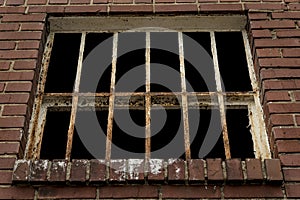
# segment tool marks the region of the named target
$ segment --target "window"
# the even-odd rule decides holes
[[[27,145],[26,158],[61,159],[86,159],[99,158],[108,160],[119,158],[180,158],[187,159],[216,157],[225,159],[234,158],[270,158],[270,153],[261,111],[258,88],[254,73],[250,50],[245,29],[245,18],[241,16],[221,16],[217,17],[181,16],[171,18],[162,16],[158,17],[80,17],[50,18],[50,31],[45,50],[33,115],[29,131],[31,139]]]

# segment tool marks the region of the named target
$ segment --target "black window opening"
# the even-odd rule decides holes
[[[48,42],[53,43],[53,47],[48,49],[51,54],[47,75],[43,96],[42,108],[46,108],[50,105],[56,109],[46,111],[45,120],[39,126],[43,136],[38,152],[39,157],[45,159],[80,159],[161,158],[165,159],[172,158],[192,159],[201,158],[238,158],[242,159],[256,157],[253,138],[252,120],[248,110],[254,105],[254,94],[252,90],[244,41],[246,36],[239,32],[212,32],[157,32],[119,33],[115,32],[95,33],[53,33]],[[65,102],[66,98],[73,100],[67,104]],[[239,77],[235,76],[238,71]],[[92,125],[88,123],[98,123]]]

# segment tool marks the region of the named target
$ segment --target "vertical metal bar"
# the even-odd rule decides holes
[[[190,144],[189,128],[188,115],[188,103],[186,91],[185,71],[184,56],[183,39],[182,32],[178,32],[178,39],[179,49],[180,69],[181,80],[182,100],[182,109],[184,124],[184,136],[185,152],[186,160],[191,159]]]
[[[150,86],[150,46],[151,48],[150,39],[150,32],[146,32],[146,50],[145,54],[146,60],[146,78],[145,82],[146,86],[145,107],[146,122],[145,133],[146,140],[145,141],[145,153],[146,167],[149,160],[151,155],[150,156],[151,150],[151,128],[150,124],[151,120],[151,105]]]
[[[210,31],[211,41],[211,46],[213,57],[214,67],[216,83],[218,96],[219,110],[220,108],[221,123],[223,139],[224,144],[225,152],[226,159],[230,159],[231,157],[229,140],[228,133],[226,118],[226,114],[225,107],[224,97],[222,93],[222,89],[221,74],[220,74],[218,61],[216,44],[215,35],[213,31],[211,33]]]
[[[251,53],[251,49],[249,43],[246,30],[242,30],[243,39],[248,67],[250,77],[252,86],[254,93],[254,107],[251,103],[249,106],[251,109],[252,113],[249,120],[254,122],[250,124],[254,127],[251,127],[254,146],[256,153],[256,157],[258,158],[260,157],[264,159],[271,158],[270,148],[269,145],[268,141],[268,137],[266,133],[266,129],[265,124],[263,118],[263,112],[260,101],[259,94],[259,87],[258,82],[255,75],[255,69],[254,71],[253,61]]]
[[[112,140],[113,120],[114,110],[115,90],[115,76],[116,72],[117,56],[118,37],[118,33],[114,33],[113,37],[112,62],[111,81],[110,89],[109,106],[108,120],[107,129],[106,148],[106,153],[105,158],[107,162],[109,162],[111,158],[111,146]]]
[[[81,37],[81,41],[80,45],[78,62],[76,76],[73,92],[72,103],[71,115],[70,120],[68,132],[67,145],[65,157],[66,160],[70,160],[71,156],[72,146],[73,141],[74,129],[77,111],[78,99],[79,98],[78,96],[80,81],[82,66],[84,49],[85,45],[85,40],[86,34],[87,33],[83,32]]]
[[[43,130],[40,125],[39,121],[40,119],[45,120],[46,115],[44,114],[40,114],[40,112],[43,112],[42,108],[41,108],[46,79],[49,65],[50,61],[51,54],[54,41],[54,33],[50,33],[48,37],[44,53],[43,54],[42,67],[40,73],[41,82],[38,84],[37,93],[37,97],[34,106],[33,110],[33,114],[36,116],[32,122],[30,122],[29,131],[29,140],[25,153],[25,158],[31,159],[32,158],[39,158],[43,134]],[[36,135],[37,133],[39,137],[37,140]],[[40,140],[40,142],[36,141]]]

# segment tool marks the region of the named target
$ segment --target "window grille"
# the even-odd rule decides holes
[[[185,159],[192,159],[202,157],[240,158],[244,159],[249,157],[270,158],[270,153],[260,105],[258,84],[255,78],[251,54],[246,32],[244,18],[240,16],[230,18],[221,16],[208,18],[182,16],[174,19],[166,17],[111,17],[106,19],[96,18],[50,18],[50,30],[45,49],[33,114],[30,127],[30,140],[27,146],[26,157],[31,158],[58,159],[86,159],[99,158],[109,160],[113,158],[161,158],[179,157]],[[127,111],[139,128],[133,131],[133,136],[129,136],[116,121],[117,117],[122,121]],[[99,124],[94,127],[85,125],[79,130],[77,120],[83,119],[88,120],[95,115]],[[181,143],[176,143],[179,154],[170,151],[160,152],[159,150],[170,143],[178,137]],[[100,59],[110,59],[106,66],[93,62],[93,68],[89,68],[89,59],[93,53]],[[190,61],[198,52],[194,44],[199,45],[205,63],[194,63]],[[167,116],[165,127],[159,131],[155,130],[159,123],[156,119],[165,112]],[[140,68],[139,76],[124,79],[124,84],[118,84],[128,72]],[[144,83],[133,90],[125,89],[134,78]],[[90,152],[82,138],[82,134],[91,135],[90,143],[95,152]],[[99,70],[102,71],[97,83],[89,82],[91,74],[97,74]],[[172,90],[163,84],[157,84],[152,80],[171,81]],[[164,66],[171,67],[171,72],[162,77]],[[102,44],[107,49],[100,54],[95,49]],[[192,116],[201,116],[196,126]],[[211,123],[217,128],[211,131],[207,124]],[[95,127],[101,127],[103,133],[97,133]],[[166,48],[162,47],[164,42],[169,42]],[[131,48],[134,43],[138,44],[136,48]],[[147,28],[138,28],[145,24]],[[102,138],[95,136],[101,134]],[[123,155],[121,151],[128,152]]]

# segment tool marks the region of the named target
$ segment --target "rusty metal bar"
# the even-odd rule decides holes
[[[222,91],[221,74],[220,74],[218,61],[216,44],[215,35],[213,31],[211,33],[210,31],[211,41],[211,46],[213,57],[214,67],[216,83],[218,95],[218,100],[220,112],[223,140],[225,151],[225,155],[226,159],[230,159],[231,157],[229,140],[228,133],[227,125],[226,120],[226,113],[224,99],[225,101]]]
[[[114,33],[113,37],[112,62],[111,81],[110,89],[109,106],[108,120],[107,127],[106,147],[106,151],[105,156],[106,161],[109,162],[111,157],[111,149],[112,139],[113,121],[114,109],[115,93],[114,95],[115,89],[115,77],[116,73],[117,55],[118,37],[118,33]]]
[[[182,101],[182,108],[184,127],[184,136],[185,154],[186,160],[191,159],[190,144],[189,126],[188,115],[188,100],[186,92],[186,88],[185,71],[184,56],[183,39],[182,32],[178,32],[178,37],[179,51],[180,67],[181,83],[182,97],[181,95]]]
[[[151,155],[151,111],[151,105],[150,86],[150,49],[151,45],[150,40],[150,32],[146,32],[146,50],[145,54],[146,60],[146,66],[145,64],[146,70],[146,78],[145,82],[146,86],[145,107],[146,122],[145,131],[145,138],[146,136],[145,143],[145,155],[146,165],[145,165],[146,167],[148,163]]]
[[[47,41],[43,55],[42,64],[41,70],[39,75],[40,79],[37,89],[37,96],[33,109],[33,116],[36,116],[30,121],[29,130],[29,140],[26,147],[25,154],[25,158],[31,159],[35,159],[39,158],[39,157],[41,146],[40,144],[43,136],[43,130],[40,125],[39,120],[46,117],[46,115],[42,114],[40,114],[42,104],[43,96],[42,96],[44,91],[47,74],[48,69],[50,61],[51,54],[54,41],[54,33],[50,33],[48,37]]]
[[[79,51],[79,55],[77,69],[76,77],[74,87],[74,94],[72,100],[72,106],[70,120],[68,131],[67,145],[66,150],[65,159],[69,161],[71,157],[71,155],[73,139],[75,124],[77,110],[78,100],[78,94],[77,94],[79,90],[80,81],[82,66],[84,49],[85,45],[85,40],[86,34],[87,33],[83,32],[81,38],[81,42]]]
[[[248,39],[246,30],[243,30],[242,32],[245,49],[249,73],[253,90],[254,104],[255,105],[251,104],[249,106],[249,118],[251,126],[251,132],[253,140],[255,155],[256,158],[260,158],[265,159],[271,158],[270,148],[268,140],[268,137],[266,133],[266,129],[265,124],[263,118],[263,112],[260,101],[259,94],[259,87],[258,82],[256,78],[254,69],[252,56],[251,54],[251,50]]]

